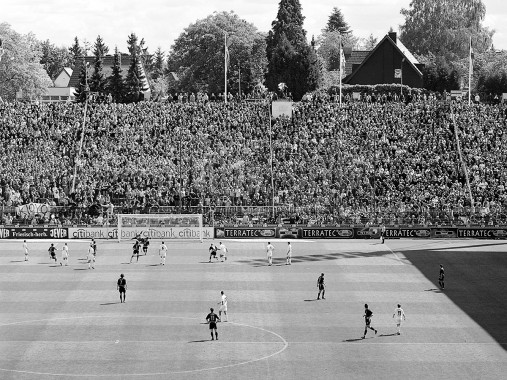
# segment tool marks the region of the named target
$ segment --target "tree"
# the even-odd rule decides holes
[[[108,53],[109,49],[104,43],[100,35],[99,35],[95,41],[93,54],[94,56],[94,70],[90,79],[90,91],[95,92],[101,95],[105,92],[105,89],[107,81],[104,75],[103,70],[103,59]]]
[[[38,97],[46,93],[47,89],[52,83],[46,71],[40,62],[42,55],[39,43],[33,34],[22,35],[12,30],[9,24],[5,23],[0,23],[0,35],[3,43],[4,53],[0,62],[0,97],[8,99],[15,99],[17,91],[22,90],[23,97],[29,98]]]
[[[79,81],[74,93],[75,101],[80,103],[85,102],[90,91],[89,83],[88,64],[82,56],[81,58],[81,64],[78,63],[80,72],[79,73]]]
[[[361,40],[360,45],[361,49],[368,51],[370,51],[374,49],[377,45],[378,43],[378,39],[371,34],[370,34],[368,38],[364,39]]]
[[[39,48],[42,53],[40,62],[48,74],[48,75],[53,81],[58,76],[63,68],[70,66],[71,62],[71,58],[69,53],[67,49],[63,47],[59,48],[53,44],[48,40],[39,43]]]
[[[449,61],[464,57],[468,54],[469,44],[469,38],[472,37],[473,45],[477,52],[484,52],[490,48],[493,34],[488,28],[482,26],[486,11],[482,0],[412,0],[409,9],[402,9],[401,14],[405,17],[405,21],[401,28],[400,38],[411,52],[421,55],[432,53],[438,56],[443,56]]]
[[[138,38],[135,33],[131,33],[127,40],[128,48],[130,55],[130,63],[125,82],[126,86],[127,97],[127,101],[133,102],[137,102],[140,98],[141,91],[143,90],[143,82],[146,78],[141,68],[141,53],[142,51],[140,46],[138,43]]]
[[[425,56],[418,56],[418,61],[425,65],[422,71],[424,80],[424,88],[433,91],[441,92],[448,91],[459,88],[459,72],[441,56],[438,57],[431,53],[429,54]]]
[[[155,52],[155,53],[153,65],[153,69],[151,75],[151,79],[155,80],[163,76],[164,74],[165,60],[164,53],[159,46]]]
[[[121,54],[116,46],[115,51],[111,75],[107,78],[107,91],[112,97],[114,102],[118,103],[123,101],[125,97],[125,85],[124,80],[122,76],[121,61]]]
[[[238,89],[239,70],[241,67],[241,85],[242,91],[251,91],[259,83],[263,82],[267,64],[264,37],[253,24],[241,19],[233,12],[216,12],[203,19],[199,20],[187,27],[184,31],[176,40],[169,53],[168,62],[168,71],[176,73],[179,79],[176,90],[191,92],[202,91],[207,92],[220,93],[224,91],[224,63],[225,53],[224,44],[225,32],[228,36],[230,63],[227,80],[229,89]]]
[[[79,43],[78,36],[74,37],[74,41],[73,45],[69,48],[69,55],[70,55],[69,59],[69,63],[71,67],[75,67],[77,63],[78,58],[83,56],[84,54],[83,50],[80,45]]]
[[[306,40],[306,33],[303,27],[304,18],[301,11],[301,6],[299,0],[280,0],[277,17],[272,23],[272,29],[269,33],[266,40],[267,46],[268,70],[266,77],[266,82],[269,89],[275,92],[279,83],[284,83],[288,86],[289,92],[292,92],[294,99],[299,100],[306,92],[315,90],[318,86],[319,80],[318,76],[319,70],[315,52],[308,44]]]
[[[332,13],[329,17],[328,22],[323,32],[338,32],[343,35],[348,34],[352,32],[349,27],[349,26],[345,21],[344,17],[340,9],[334,6]]]

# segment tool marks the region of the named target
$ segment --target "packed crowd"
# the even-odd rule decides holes
[[[453,105],[457,129],[456,135],[449,107],[434,99],[422,97],[407,104],[399,102],[350,102],[342,107],[332,100],[320,98],[294,104],[293,118],[280,118],[271,122],[266,102],[142,102],[135,104],[89,104],[84,132],[82,137],[83,106],[75,104],[0,103],[0,210],[3,223],[11,223],[19,214],[17,207],[32,202],[54,206],[52,216],[39,214],[40,222],[68,223],[106,221],[112,217],[112,210],[126,212],[199,212],[222,222],[283,221],[297,222],[342,223],[347,222],[398,223],[399,214],[408,216],[410,223],[427,223],[439,217],[461,219],[471,216],[505,218],[507,206],[507,112],[502,105]],[[263,208],[262,215],[255,215],[252,206],[277,206]],[[462,164],[467,167],[470,187],[468,187]]]

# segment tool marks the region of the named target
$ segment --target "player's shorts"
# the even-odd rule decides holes
[[[319,290],[324,290],[325,288],[326,287],[322,284],[319,284],[318,287]]]
[[[219,311],[227,312],[227,306],[225,305],[221,305],[219,309]]]
[[[51,253],[51,257],[54,258],[56,257],[56,254],[55,253]]]
[[[163,253],[161,254],[160,255],[161,258],[166,258],[167,254],[168,253]]]
[[[401,324],[402,323],[402,319],[400,318],[396,318],[396,324]]]
[[[210,322],[209,325],[209,329],[217,329],[217,327],[216,322]]]
[[[63,253],[62,256],[62,258],[67,259],[68,257],[68,253]]]
[[[366,326],[370,326],[371,322],[371,320],[372,319],[369,318],[365,319],[365,322]]]
[[[217,253],[216,252],[212,252],[211,251],[210,256],[215,256],[215,258]]]
[[[119,293],[125,293],[126,291],[125,287],[121,286],[119,288]]]

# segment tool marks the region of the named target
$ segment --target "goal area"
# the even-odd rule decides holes
[[[197,240],[202,242],[204,237],[202,214],[118,214],[118,242],[135,239],[139,237],[144,238],[148,237],[151,240],[159,240],[163,241],[178,240]]]

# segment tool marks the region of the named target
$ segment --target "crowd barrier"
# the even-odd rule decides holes
[[[381,227],[320,227],[316,226],[264,227],[202,227],[203,239],[325,239],[365,239],[380,238]],[[116,226],[106,227],[12,227],[0,226],[0,239],[105,239],[118,240],[118,230]],[[385,227],[385,239],[413,238],[417,239],[444,238],[459,239],[463,238],[484,239],[502,239],[507,240],[507,227],[391,227]],[[178,240],[200,240],[200,229],[196,227],[122,227],[121,232],[121,240],[130,240],[139,235],[153,239]]]
[[[301,227],[215,227],[215,238],[232,239],[266,239],[270,238],[277,239],[365,239],[380,238],[381,227]],[[384,235],[386,239],[416,238],[419,239],[442,238],[453,239],[465,238],[484,239],[507,239],[507,228],[494,227],[392,227],[386,227]]]
[[[118,229],[115,225],[114,227],[58,227],[54,228],[48,227],[0,227],[0,239],[102,239],[118,240]],[[200,240],[200,229],[197,227],[123,227],[121,230],[121,240],[128,240],[133,239],[138,236],[148,237],[152,239],[177,240]],[[212,227],[202,227],[203,239],[213,239],[214,231]]]

